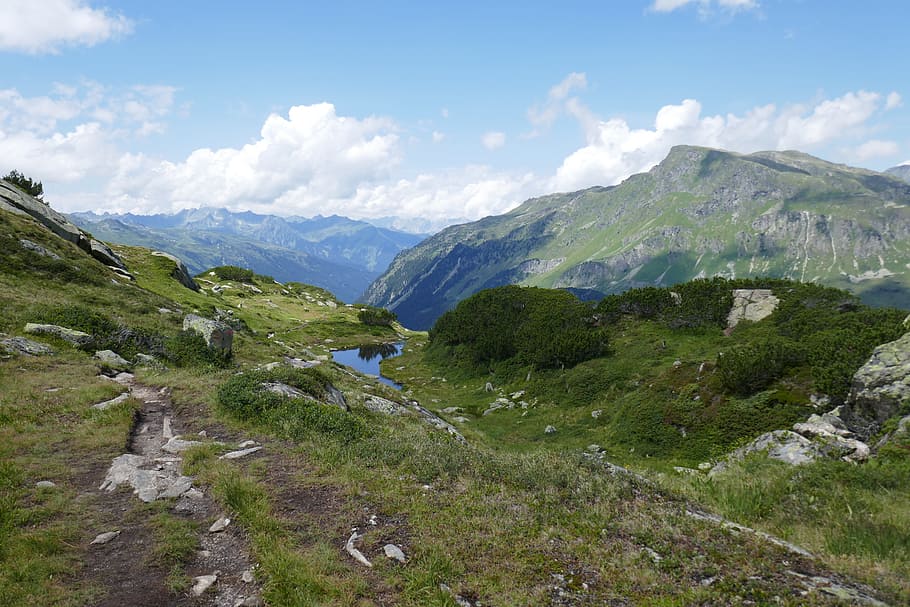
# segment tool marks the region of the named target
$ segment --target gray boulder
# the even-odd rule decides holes
[[[187,288],[198,292],[200,289],[199,285],[193,280],[186,265],[180,259],[173,255],[164,252],[156,251],[151,255],[167,258],[175,263],[175,266],[170,275]]]
[[[183,325],[183,329],[194,331],[202,336],[205,340],[208,346],[217,349],[224,353],[229,353],[232,348],[232,343],[234,331],[230,326],[224,323],[208,319],[193,314],[189,314],[184,318]]]
[[[126,267],[122,260],[113,251],[108,245],[92,238],[89,243],[90,251],[93,257],[106,265],[120,270],[125,271]]]
[[[363,403],[366,408],[372,411],[390,415],[400,415],[407,411],[403,405],[395,402],[375,395],[365,394]]]
[[[68,342],[76,346],[85,346],[89,344],[93,341],[93,337],[89,334],[80,331],[67,328],[56,325],[48,324],[26,323],[24,330],[28,334],[49,335]]]
[[[20,246],[24,249],[29,250],[42,256],[48,257],[55,260],[61,260],[60,256],[42,246],[27,239],[22,238],[19,240]]]
[[[867,422],[866,428],[858,427],[858,432],[865,438],[876,430],[887,420],[900,412],[901,406],[910,402],[910,332],[897,340],[878,346],[870,358],[854,375],[852,388],[848,400],[853,415],[857,418],[854,425],[861,426],[863,421]]]
[[[733,305],[727,320],[728,329],[734,328],[740,321],[745,320],[756,322],[765,318],[774,312],[779,302],[778,298],[773,295],[770,289],[735,289],[733,293]]]
[[[709,475],[713,475],[725,470],[731,461],[739,461],[753,453],[766,452],[768,457],[794,465],[805,464],[815,460],[822,455],[820,448],[810,440],[794,432],[783,430],[778,430],[763,434],[750,443],[734,451],[728,455],[725,462],[719,462],[710,470]]]
[[[116,370],[126,370],[130,368],[131,364],[126,360],[116,353],[110,350],[95,351],[93,358],[97,359],[104,365]]]
[[[0,336],[0,350],[5,351],[11,354],[19,354],[29,356],[49,355],[54,353],[54,350],[47,345],[20,337],[10,337]]]

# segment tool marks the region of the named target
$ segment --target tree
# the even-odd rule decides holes
[[[10,173],[3,177],[4,180],[18,187],[26,193],[43,202],[43,184],[39,181],[35,181],[14,169]]]

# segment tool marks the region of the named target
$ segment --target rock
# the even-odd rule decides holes
[[[106,532],[98,535],[90,542],[90,545],[102,545],[107,543],[111,541],[120,535],[121,531],[117,529],[117,531]]]
[[[591,412],[591,417],[594,419],[598,419],[602,414],[602,410],[598,409]]]
[[[728,329],[734,328],[740,321],[745,320],[756,322],[765,318],[774,312],[779,302],[778,298],[773,295],[770,289],[735,289],[733,293],[733,305],[727,320]]]
[[[174,437],[162,446],[162,450],[174,454],[178,454],[192,447],[204,444],[199,441],[185,440],[175,437]]]
[[[219,459],[223,460],[228,459],[228,460],[241,458],[256,452],[263,448],[260,446],[250,448],[228,452],[220,456]]]
[[[448,415],[462,412],[463,408],[462,407],[452,406],[453,407],[448,407],[441,410],[440,412]]]
[[[349,411],[350,410],[343,393],[330,383],[325,386],[326,394],[326,401],[330,404],[334,405],[345,411]]]
[[[200,289],[199,285],[193,280],[185,264],[177,257],[167,253],[158,251],[153,251],[152,255],[165,258],[175,263],[175,267],[171,272],[171,277],[175,279],[188,289],[198,292]]]
[[[281,382],[266,382],[261,384],[262,388],[268,391],[287,398],[310,398],[307,394],[296,388]]]
[[[241,576],[241,581],[248,584],[254,582],[255,580],[252,570],[245,570]]]
[[[59,213],[50,208],[50,206],[26,194],[14,186],[4,181],[0,181],[0,200],[17,213],[30,216],[49,229],[58,236],[77,245],[87,253],[91,250],[87,236],[76,226]]]
[[[41,489],[46,489],[55,488],[56,484],[51,481],[44,480],[42,481],[38,481],[35,485],[36,488]]]
[[[354,542],[361,537],[354,531],[348,540],[345,545],[345,551],[353,557],[358,562],[367,567],[372,568],[371,562],[354,546]]]
[[[494,388],[491,382],[487,382],[485,385],[485,392],[493,392],[494,390]]]
[[[386,544],[383,548],[385,555],[390,559],[396,560],[401,563],[405,563],[406,559],[405,555],[401,549],[397,546],[393,544]]]
[[[30,334],[51,335],[76,346],[86,346],[94,340],[92,336],[84,332],[50,324],[26,323],[24,331]]]
[[[554,434],[558,431],[557,430],[554,426],[550,425],[547,425],[544,431],[545,434],[550,435]]]
[[[191,589],[191,593],[195,596],[200,596],[216,582],[218,578],[217,574],[211,574],[209,575],[204,575],[193,578],[194,584]]]
[[[118,371],[127,369],[131,366],[129,362],[116,353],[110,350],[103,350],[99,351],[96,351],[93,357],[106,366]]]
[[[257,594],[253,596],[248,597],[241,599],[239,599],[234,603],[234,607],[264,607],[265,603]]]
[[[676,472],[683,475],[697,476],[701,476],[700,471],[692,468],[678,466],[674,466],[673,469]]]
[[[148,503],[152,502],[159,498],[178,497],[187,493],[192,490],[192,479],[172,472],[142,469],[151,463],[143,456],[132,454],[123,454],[113,460],[104,480],[100,486],[101,490],[113,491],[122,484],[131,485],[141,501]]]
[[[369,410],[390,415],[399,415],[405,412],[406,410],[404,406],[396,402],[378,396],[365,394],[363,405]]]
[[[462,424],[470,421],[470,419],[463,416],[457,416],[453,418],[452,417],[452,421]]]
[[[256,441],[252,440],[247,440],[240,443],[239,442],[238,448],[243,449],[245,449],[257,445]]]
[[[232,519],[225,517],[221,517],[212,524],[209,529],[209,533],[216,533],[224,531],[229,525]]]
[[[129,392],[125,392],[112,399],[92,405],[93,409],[101,410],[105,410],[111,407],[121,403],[127,400],[130,396]]]
[[[873,433],[888,419],[899,413],[902,404],[910,403],[910,333],[906,333],[899,339],[876,347],[871,357],[854,375],[852,387],[848,400],[848,404],[853,415],[859,419],[855,420],[857,433],[864,439]]]
[[[89,244],[89,252],[93,257],[107,266],[118,269],[127,276],[132,277],[126,270],[126,266],[119,256],[106,244],[91,238]]]
[[[19,243],[22,248],[36,253],[39,255],[56,260],[61,260],[60,256],[42,246],[27,239],[20,238]]]
[[[54,350],[47,345],[20,337],[13,337],[0,339],[0,349],[11,354],[19,354],[29,356],[37,356],[54,354]]]
[[[230,326],[222,322],[211,320],[193,314],[189,314],[184,318],[183,325],[183,329],[194,331],[202,336],[208,346],[219,350],[223,353],[227,353],[231,352],[234,331]]]
[[[140,366],[156,368],[161,369],[165,367],[156,357],[142,353],[137,353],[135,359],[135,365]]]
[[[767,452],[768,457],[793,465],[799,465],[811,462],[823,454],[819,447],[808,439],[794,432],[783,430],[779,430],[763,434],[748,444],[734,451],[728,455],[725,462],[719,462],[710,470],[709,475],[713,475],[724,471],[728,466],[728,462],[741,460],[751,453]]]

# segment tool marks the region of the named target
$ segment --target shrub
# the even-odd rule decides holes
[[[167,340],[165,346],[163,354],[165,358],[177,366],[188,367],[204,367],[225,368],[229,367],[233,357],[231,352],[225,353],[217,349],[209,347],[204,338],[193,330],[184,330],[179,332],[173,337]]]
[[[29,195],[43,202],[43,184],[39,181],[34,181],[16,170],[13,170],[2,178],[2,179],[16,186]]]
[[[389,326],[397,320],[397,315],[393,312],[383,308],[367,307],[360,310],[358,317],[360,321],[369,326]]]
[[[805,355],[801,348],[789,339],[775,336],[762,339],[757,339],[749,343],[740,345],[718,355],[717,366],[723,386],[730,391],[746,397],[766,387],[783,376],[786,370],[803,362]]]
[[[512,360],[518,363],[542,368],[570,366],[605,353],[607,349],[607,337],[605,331],[595,325],[591,308],[566,291],[509,285],[479,292],[458,304],[455,309],[443,314],[430,332],[430,342],[434,347],[446,349],[452,357],[476,364]]]
[[[203,274],[212,272],[221,280],[227,280],[252,284],[254,281],[254,272],[251,270],[231,265],[213,267]]]

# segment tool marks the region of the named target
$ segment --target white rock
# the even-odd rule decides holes
[[[547,425],[544,431],[547,435],[555,434],[558,430],[552,425]]]
[[[226,517],[221,517],[212,524],[209,529],[209,533],[215,533],[223,531],[227,528],[231,521],[232,520]]]
[[[263,448],[260,446],[234,451],[229,452],[219,457],[220,460],[231,459],[237,459],[256,452]]]
[[[183,440],[173,436],[166,444],[162,446],[162,450],[174,454],[180,453],[192,447],[203,444],[199,441]]]
[[[251,570],[245,570],[241,576],[241,581],[248,584],[254,582],[254,576]]]
[[[406,559],[405,555],[401,549],[397,546],[393,544],[386,544],[383,548],[385,554],[387,558],[393,559],[401,563],[405,563]]]
[[[118,537],[121,532],[120,529],[116,531],[106,532],[98,535],[92,540],[91,545],[102,545],[107,543]]]
[[[39,489],[47,489],[56,487],[56,484],[51,481],[44,480],[36,483],[35,487]]]
[[[216,582],[218,578],[216,574],[212,574],[208,575],[204,575],[193,578],[194,584],[191,591],[194,596],[200,596]]]
[[[125,401],[129,398],[129,393],[125,392],[112,399],[92,405],[93,409],[101,410],[105,410],[111,407],[121,403]]]
[[[358,549],[354,547],[354,542],[361,537],[354,531],[346,543],[345,549],[356,561],[367,567],[372,568],[372,564]]]

